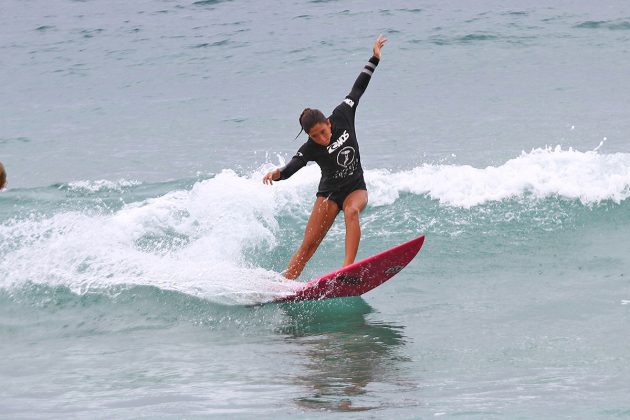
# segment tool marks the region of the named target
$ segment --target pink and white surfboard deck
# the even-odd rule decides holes
[[[307,282],[293,294],[276,299],[275,302],[287,302],[307,300],[316,300],[339,297],[358,296],[363,294],[382,284],[399,272],[416,256],[423,244],[425,237],[421,236],[417,238],[333,272]]]

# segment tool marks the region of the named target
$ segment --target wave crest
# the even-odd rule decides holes
[[[393,172],[386,170],[367,171],[366,177],[370,194],[370,202],[374,205],[389,205],[398,198],[400,193],[427,195],[445,205],[467,208],[486,203],[530,195],[537,199],[555,196],[578,200],[585,204],[593,204],[608,200],[618,203],[630,197],[630,153],[601,154],[596,151],[581,152],[573,149],[563,150],[560,146],[534,149],[500,165],[477,168],[467,165],[435,165],[425,164],[407,171]]]

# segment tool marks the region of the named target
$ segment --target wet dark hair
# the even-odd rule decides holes
[[[325,123],[328,121],[324,114],[318,109],[305,108],[300,115],[299,120],[300,125],[302,129],[295,138],[297,139],[303,130],[308,134],[310,130],[314,126],[319,123]]]

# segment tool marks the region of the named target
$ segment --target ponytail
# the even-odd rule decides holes
[[[323,113],[317,109],[305,108],[300,115],[299,120],[301,130],[298,134],[295,139],[297,139],[304,130],[308,134],[311,128],[318,123],[325,123],[327,120]]]

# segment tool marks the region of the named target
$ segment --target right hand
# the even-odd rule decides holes
[[[263,178],[263,183],[268,185],[272,185],[273,181],[276,181],[280,179],[280,170],[278,169],[274,169],[274,170],[267,173]]]

